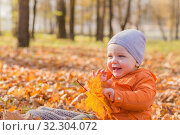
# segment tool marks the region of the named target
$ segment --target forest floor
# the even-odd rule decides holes
[[[91,78],[91,71],[106,67],[106,45],[109,39],[105,39],[105,42],[95,42],[95,40],[87,37],[76,37],[76,41],[64,40],[56,39],[55,36],[45,35],[37,35],[35,40],[31,41],[31,44],[29,48],[16,48],[16,39],[8,35],[0,37],[0,118],[5,111],[13,112],[14,110],[18,110],[24,115],[28,110],[37,108],[40,106],[46,106],[56,108],[63,105],[65,109],[77,111],[81,111],[81,109],[77,107],[78,102],[74,102],[75,98],[83,91],[76,82],[77,78],[83,85]],[[157,77],[157,92],[155,101],[152,107],[153,113],[153,119],[157,119],[161,120],[166,119],[180,119],[180,67],[179,69],[180,61],[180,42],[178,41],[169,42],[157,41],[148,41],[144,60],[142,67],[151,70]]]

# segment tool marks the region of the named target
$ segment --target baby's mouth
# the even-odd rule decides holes
[[[123,68],[116,67],[112,67],[113,71],[118,71],[122,69]]]

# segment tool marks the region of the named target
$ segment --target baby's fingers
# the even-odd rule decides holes
[[[101,73],[101,81],[106,81],[107,77],[107,71],[103,69]]]
[[[103,94],[108,100],[113,101],[114,101],[114,90],[110,88],[105,88],[105,90],[104,88],[102,92]]]
[[[103,69],[99,69],[96,74],[96,76],[103,71],[101,70]]]
[[[103,69],[101,72],[102,75],[105,76],[107,75],[107,71]]]
[[[101,70],[103,69],[99,69],[95,74],[95,71],[93,69],[92,74],[94,78],[100,73],[101,73]]]
[[[91,76],[96,77],[95,71],[93,69],[92,74],[93,75]]]
[[[109,99],[110,101],[114,101],[114,96],[111,92]]]

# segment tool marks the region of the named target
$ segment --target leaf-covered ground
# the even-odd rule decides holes
[[[0,116],[2,119],[2,114],[5,110],[11,112],[18,109],[24,115],[28,110],[36,108],[40,106],[47,106],[55,108],[62,106],[67,110],[81,111],[81,109],[77,107],[77,103],[75,99],[79,94],[83,92],[82,88],[76,83],[77,78],[84,85],[91,77],[91,71],[106,67],[106,47],[78,47],[66,46],[51,48],[53,47],[34,47],[22,49],[23,48],[18,49],[13,47],[9,47],[1,46],[0,49]],[[164,54],[157,51],[151,51],[146,54],[142,67],[147,68],[154,72],[157,76],[157,93],[155,102],[152,108],[153,110],[153,119],[180,119],[180,67],[179,69],[180,61],[177,57],[180,53],[174,52]]]

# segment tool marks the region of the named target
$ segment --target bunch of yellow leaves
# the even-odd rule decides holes
[[[106,98],[102,93],[103,88],[100,86],[102,86],[102,82],[100,80],[100,75],[101,77],[100,73],[99,75],[94,78],[93,78],[88,82],[88,86],[89,90],[85,93],[87,96],[86,100],[85,101],[85,105],[84,103],[86,110],[92,109],[95,114],[101,119],[106,119],[108,116],[110,119],[115,118],[115,117],[111,115],[112,111],[111,107],[110,106],[109,102]]]

